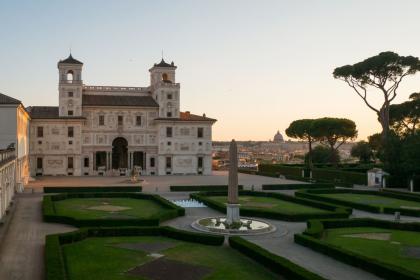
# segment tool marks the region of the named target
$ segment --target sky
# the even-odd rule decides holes
[[[0,92],[21,100],[25,106],[58,106],[58,77],[57,62],[67,57],[71,49],[73,57],[84,62],[83,79],[86,85],[149,86],[149,67],[161,60],[162,50],[166,62],[174,61],[178,67],[176,75],[177,82],[181,83],[181,110],[211,117],[218,119],[213,128],[213,140],[271,140],[278,129],[284,135],[284,131],[293,120],[304,118],[333,117],[349,118],[356,122],[360,141],[381,129],[377,117],[344,82],[333,78],[332,73],[335,67],[358,62],[384,51],[394,51],[401,55],[420,56],[419,15],[420,1],[355,0],[349,1],[282,0],[237,1],[231,0],[179,1],[92,1],[24,1],[0,0]],[[420,91],[420,73],[406,78],[400,87],[395,103],[406,101],[411,93]],[[372,91],[369,96],[374,104],[380,104],[380,93]]]

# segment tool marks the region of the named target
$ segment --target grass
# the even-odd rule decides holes
[[[418,208],[420,211],[420,202],[405,200],[376,195],[367,194],[345,193],[332,193],[330,194],[317,194],[320,196],[346,201],[359,203],[364,204],[381,207],[391,207],[395,208],[408,207]]]
[[[409,247],[416,247],[420,249],[420,233],[412,231],[390,230],[389,229],[377,228],[356,227],[354,228],[339,228],[326,230],[322,240],[332,245],[337,246],[354,253],[378,260],[386,264],[397,266],[415,273],[420,273],[420,253],[418,258],[411,257],[404,254],[404,248]],[[390,240],[372,240],[363,238],[349,237],[343,235],[356,234],[360,233],[391,233]]]
[[[149,242],[167,242],[174,243],[176,246],[159,252],[169,259],[210,267],[214,271],[204,279],[239,279],[243,280],[252,279],[279,279],[279,277],[247,257],[237,251],[225,246],[210,246],[187,242],[161,237],[140,236],[138,237],[118,237],[96,238],[88,238],[82,241],[62,246],[69,280],[85,280],[94,278],[104,280],[119,280],[142,279],[129,276],[124,274],[124,272],[134,267],[152,260],[146,252],[114,247],[113,244],[124,243]]]
[[[283,200],[276,198],[268,197],[248,196],[244,195],[239,197],[239,202],[242,208],[257,209],[274,211],[289,214],[326,213],[331,213],[331,211],[321,209],[292,202]],[[208,196],[208,198],[217,201],[221,203],[227,203],[227,196]]]
[[[120,218],[153,218],[163,211],[168,211],[168,210],[152,200],[146,199],[118,198],[74,198],[70,199],[60,200],[54,202],[56,214],[81,219],[96,219],[107,218],[111,216],[114,218],[122,217]],[[105,205],[120,206],[130,208],[125,210],[112,212],[113,211],[94,210],[88,208],[98,206],[103,206]]]

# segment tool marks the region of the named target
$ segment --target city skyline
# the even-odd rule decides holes
[[[74,57],[85,63],[84,82],[89,85],[148,86],[148,69],[161,59],[161,51],[168,62],[174,61],[177,66],[177,81],[182,83],[182,109],[218,119],[213,132],[213,140],[270,140],[278,129],[286,137],[284,131],[292,120],[327,116],[350,118],[356,122],[361,140],[381,129],[376,116],[346,84],[333,78],[332,73],[335,67],[355,63],[384,51],[393,51],[403,55],[420,56],[420,39],[415,37],[417,23],[416,12],[420,7],[415,1],[403,1],[406,5],[394,6],[391,1],[355,1],[337,4],[332,1],[300,1],[293,3],[282,1],[264,1],[258,4],[241,1],[222,2],[216,1],[197,4],[192,1],[181,1],[174,5],[169,1],[159,1],[152,3],[129,1],[121,3],[106,1],[85,3],[80,1],[54,3],[45,1],[33,3],[23,1],[18,3],[1,4],[0,14],[3,27],[0,34],[4,41],[0,46],[0,58],[4,66],[0,70],[0,92],[21,100],[26,106],[39,105],[57,106],[57,61],[67,57],[71,49]],[[420,80],[418,75],[405,79],[394,103],[404,102],[412,92],[419,91]]]

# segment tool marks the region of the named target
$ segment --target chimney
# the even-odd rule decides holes
[[[206,115],[207,114],[203,113],[203,117],[206,117]]]

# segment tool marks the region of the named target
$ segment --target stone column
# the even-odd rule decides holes
[[[92,165],[93,171],[96,170],[96,152],[92,152]]]
[[[229,159],[230,163],[229,167],[228,186],[228,193],[227,214],[226,223],[229,225],[236,223],[240,223],[240,219],[239,208],[240,207],[238,197],[238,166],[237,145],[235,141],[236,140],[232,140],[230,144],[229,153]]]
[[[112,160],[112,152],[109,152],[109,169],[112,170],[113,168],[112,163],[113,165]]]

